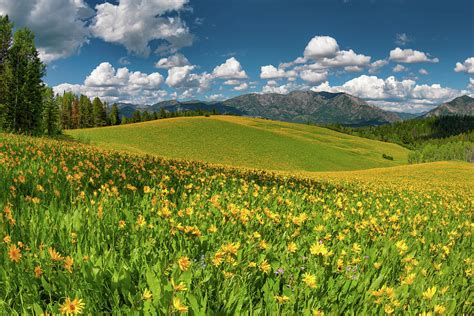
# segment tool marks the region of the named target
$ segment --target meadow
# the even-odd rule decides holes
[[[124,150],[129,152],[150,154],[164,157],[223,164],[233,166],[271,170],[310,171],[352,170],[401,165],[407,163],[409,151],[399,145],[361,138],[314,126],[273,121],[253,118],[218,115],[220,116],[175,118],[118,126],[64,131],[66,134],[76,139],[89,142],[102,148]],[[384,154],[393,157],[393,160],[383,159]]]
[[[242,170],[183,160],[172,160],[105,150],[76,143],[0,134],[0,260],[0,314],[96,314],[100,313],[166,315],[214,315],[251,314],[291,315],[392,314],[427,315],[441,314],[456,315],[473,314],[472,278],[474,271],[472,244],[473,191],[472,166],[466,163],[423,164],[418,172],[404,171],[413,178],[408,183],[390,177],[389,168],[358,172],[357,181],[350,181],[350,173],[303,176],[290,176],[255,170]],[[400,166],[396,174],[411,166]]]

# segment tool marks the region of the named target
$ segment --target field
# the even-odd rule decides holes
[[[358,181],[350,181],[350,172],[294,177],[259,171],[244,171],[183,160],[175,161],[155,157],[114,152],[80,144],[0,134],[0,237],[0,314],[34,314],[68,312],[128,314],[149,314],[232,315],[236,314],[309,315],[449,314],[447,315],[473,314],[472,278],[474,271],[472,244],[473,188],[472,165],[460,163],[423,164],[414,173],[409,166],[397,167],[396,175],[405,172],[400,179],[391,181],[390,168],[356,172]],[[120,139],[121,128],[110,128],[110,136]],[[228,124],[216,119],[211,121],[220,126]],[[407,176],[415,177],[406,184]]]
[[[398,145],[351,136],[319,127],[250,118],[227,116],[213,116],[209,117],[195,117],[168,119],[120,126],[67,131],[67,134],[77,139],[86,140],[103,148],[124,150],[131,152],[158,155],[162,157],[175,158],[244,167],[270,170],[317,171],[351,170],[393,166],[407,163],[408,150]],[[393,157],[393,161],[382,158],[383,153]]]

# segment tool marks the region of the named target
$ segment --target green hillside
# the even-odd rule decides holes
[[[323,128],[307,125],[279,122],[259,119],[228,116],[215,116],[211,117],[194,117],[169,119],[119,126],[66,131],[66,133],[76,139],[90,142],[103,148],[123,150],[131,152],[149,154],[172,158],[195,160],[243,167],[276,170],[320,171],[351,170],[393,166],[406,163],[409,151],[398,145],[360,138]],[[393,157],[393,161],[382,158],[383,153]]]

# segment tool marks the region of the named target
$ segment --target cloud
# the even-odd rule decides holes
[[[119,64],[124,65],[129,65],[130,63],[130,62],[127,57],[122,57],[118,60]]]
[[[395,44],[399,45],[403,46],[412,41],[412,39],[405,33],[399,33],[401,34],[396,34]]]
[[[292,67],[299,64],[303,64],[307,63],[307,60],[303,57],[299,57],[292,61],[293,62],[280,63],[278,68],[284,69]]]
[[[189,0],[168,0],[164,1],[148,0],[119,0],[117,5],[107,2],[99,4],[95,7],[97,12],[90,27],[95,36],[102,39],[107,42],[120,44],[124,45],[129,52],[147,57],[151,51],[149,43],[154,40],[165,40],[167,43],[160,46],[158,50],[162,52],[169,52],[192,43],[192,37],[190,37],[189,30],[184,21],[178,16],[168,16],[169,13],[182,11]]]
[[[474,74],[474,57],[469,57],[471,58],[467,58],[463,63],[457,62],[455,67],[454,70],[456,72],[463,72],[469,74]]]
[[[390,55],[389,60],[392,61],[402,63],[416,63],[425,62],[438,63],[440,59],[436,58],[430,58],[426,53],[415,50],[409,49],[402,49],[398,47],[390,51]]]
[[[428,75],[429,74],[427,70],[423,68],[422,68],[418,70],[419,74],[424,75]]]
[[[83,94],[91,98],[98,96],[102,99],[109,102],[115,102],[122,101],[144,103],[155,102],[163,98],[167,94],[165,90],[160,89],[164,79],[162,75],[158,73],[147,74],[137,71],[131,71],[125,67],[116,70],[109,62],[103,62],[96,67],[86,78],[83,84],[74,84],[64,83],[54,87],[55,93],[61,94],[65,91],[69,91],[78,94]]]
[[[362,54],[357,54],[352,50],[347,51],[343,50],[338,52],[335,57],[331,58],[324,58],[321,62],[322,65],[330,67],[352,67],[350,66],[365,67],[370,64],[371,56],[366,56]]]
[[[220,94],[213,94],[206,97],[206,98],[211,101],[216,101],[225,99],[224,95]]]
[[[169,68],[168,75],[166,79],[166,84],[171,87],[182,91],[181,98],[185,98],[186,95],[193,95],[197,93],[201,93],[209,90],[212,84],[213,76],[206,72],[200,74],[192,73],[192,72],[197,67],[190,65],[185,66]]]
[[[225,85],[230,85],[234,86],[236,85],[240,85],[241,83],[240,81],[235,79],[230,79],[232,80],[228,80],[223,83]]]
[[[155,65],[156,68],[163,69],[169,69],[174,67],[178,67],[190,65],[190,63],[188,60],[183,54],[178,53],[173,55],[166,58],[161,58]]]
[[[278,85],[277,81],[271,80],[267,82],[267,84],[262,87],[262,89],[261,93],[269,93],[286,94],[292,91],[299,90],[307,90],[311,87],[310,86],[303,84],[299,84],[292,82],[290,82],[286,83],[288,84]]]
[[[350,80],[340,86],[330,86],[327,81],[311,89],[315,91],[345,92],[369,101],[374,104],[379,105],[383,108],[393,110],[406,110],[414,112],[419,112],[433,108],[436,105],[454,98],[467,92],[445,87],[443,87],[439,84],[425,85],[419,85],[413,80],[408,79],[399,81],[393,76],[384,79],[373,76],[363,75]]]
[[[234,88],[235,91],[240,91],[247,90],[249,87],[248,83],[245,82],[235,87]]]
[[[397,73],[406,71],[408,70],[405,66],[398,64],[392,69],[393,71],[393,72]]]
[[[82,0],[0,0],[0,15],[8,14],[17,27],[22,27],[26,26],[34,31],[37,47],[40,54],[40,58],[46,63],[75,54],[88,40],[90,33],[86,25],[86,20],[92,16],[95,12]]]
[[[284,68],[277,68],[272,65],[265,65],[267,66],[262,66],[261,69],[260,78],[265,79],[274,79],[285,78],[296,77],[297,73],[293,70],[285,71]]]
[[[375,74],[379,72],[381,68],[382,68],[388,64],[388,61],[384,59],[383,60],[379,60],[375,61],[370,64],[368,72],[371,74]]]
[[[212,74],[214,78],[229,79],[244,79],[248,78],[248,77],[245,71],[243,70],[239,61],[233,57],[230,58],[225,61],[227,62],[215,67],[212,73]]]
[[[304,81],[313,82],[311,83],[319,82],[323,81],[327,79],[328,72],[327,71],[321,72],[319,72],[311,70],[307,69],[309,70],[305,70],[300,73],[300,78],[304,80]]]
[[[327,36],[314,36],[307,45],[304,51],[304,57],[310,59],[317,59],[327,57],[334,57],[339,50],[339,47],[337,42],[334,38]]]
[[[474,78],[469,78],[469,82],[468,87],[469,89],[474,90]]]

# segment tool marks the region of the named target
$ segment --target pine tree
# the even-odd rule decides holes
[[[137,122],[141,122],[142,116],[140,111],[139,110],[135,110],[132,115],[132,122],[137,123]]]
[[[58,101],[60,105],[60,116],[61,128],[64,129],[71,129],[72,127],[72,122],[71,118],[72,112],[72,104],[76,97],[73,93],[69,92],[64,92],[63,96],[58,97]]]
[[[120,124],[120,112],[117,104],[115,102],[112,106],[111,111],[109,117],[110,125],[116,125]]]
[[[78,104],[79,110],[79,128],[83,128],[92,127],[93,125],[93,121],[92,104],[90,100],[87,96],[83,95],[81,95],[79,99],[79,106]]]
[[[76,98],[75,97],[72,103],[71,116],[71,127],[69,128],[75,129],[80,128],[81,120],[80,108],[79,104],[79,100]]]
[[[165,110],[163,109],[165,108],[160,108],[160,112],[159,117],[162,118],[166,118],[167,116],[167,114]]]
[[[16,132],[32,134],[37,134],[41,133],[43,91],[44,85],[42,81],[45,72],[45,68],[40,59],[34,43],[34,36],[32,32],[26,28],[16,31],[13,40],[13,44],[9,50],[4,65],[2,77],[5,82],[4,105],[5,103],[5,115],[4,126],[8,129]]]
[[[6,85],[4,73],[4,67],[9,49],[11,45],[12,41],[12,29],[13,25],[10,22],[8,16],[0,16],[0,129],[3,125],[3,117],[6,110],[5,107],[5,103]]]
[[[44,105],[43,112],[43,123],[44,133],[47,135],[55,135],[59,133],[60,129],[59,124],[60,126],[59,113],[59,107],[58,102],[59,100],[54,98],[54,94],[52,88],[45,88],[44,92],[43,107]]]
[[[107,117],[106,111],[104,105],[98,97],[95,97],[92,103],[93,110],[92,112],[93,122],[93,126],[104,126],[106,125]]]

